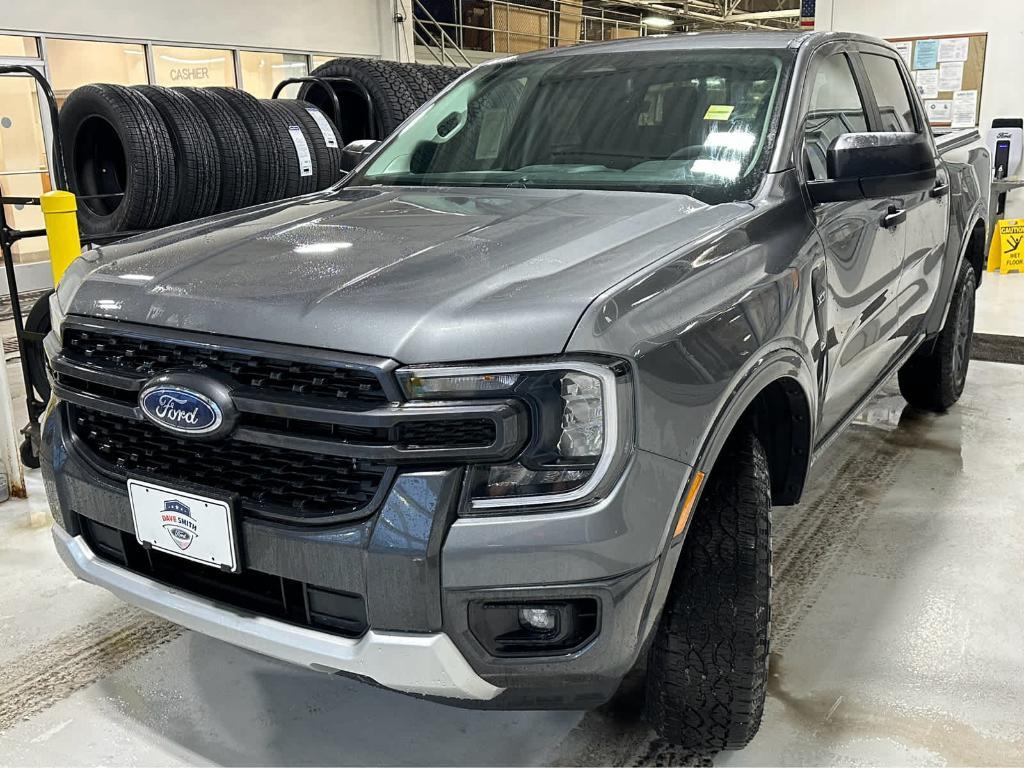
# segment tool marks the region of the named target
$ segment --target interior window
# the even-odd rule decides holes
[[[883,124],[883,130],[895,132],[917,132],[918,128],[907,89],[901,76],[896,60],[881,55],[863,54],[862,60],[878,104]]]
[[[805,151],[808,174],[811,179],[823,179],[827,177],[826,152],[831,143],[839,136],[846,133],[866,132],[867,128],[866,110],[857,88],[848,58],[841,53],[827,57],[822,61],[814,79],[810,104],[805,124]]]

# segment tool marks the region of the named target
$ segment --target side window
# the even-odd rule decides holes
[[[900,74],[897,62],[893,59],[884,56],[871,54],[862,54],[862,60],[881,113],[882,130],[896,132],[918,132],[919,128],[904,81]]]
[[[810,104],[804,127],[806,160],[809,178],[826,179],[826,151],[833,141],[842,134],[867,131],[866,111],[858,90],[848,58],[842,54],[836,54],[823,59],[813,81]]]

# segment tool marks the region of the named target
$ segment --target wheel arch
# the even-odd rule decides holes
[[[772,488],[773,505],[790,505],[798,502],[802,494],[813,448],[814,400],[811,393],[815,391],[814,380],[800,356],[795,351],[781,350],[757,366],[743,381],[720,411],[702,448],[695,467],[706,474],[712,470],[730,436],[739,428],[749,428],[755,432],[768,457]]]

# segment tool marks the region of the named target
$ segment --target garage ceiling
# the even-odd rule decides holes
[[[799,26],[801,0],[601,0],[595,5],[607,10],[642,12],[646,15],[671,19],[674,23],[670,31],[691,31],[744,28],[762,28],[791,29]]]

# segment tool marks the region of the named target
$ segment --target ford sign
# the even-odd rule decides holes
[[[147,388],[140,394],[140,405],[143,412],[151,421],[168,430],[184,434],[207,434],[218,429],[223,419],[222,411],[214,401],[205,395],[182,387],[159,385]]]

